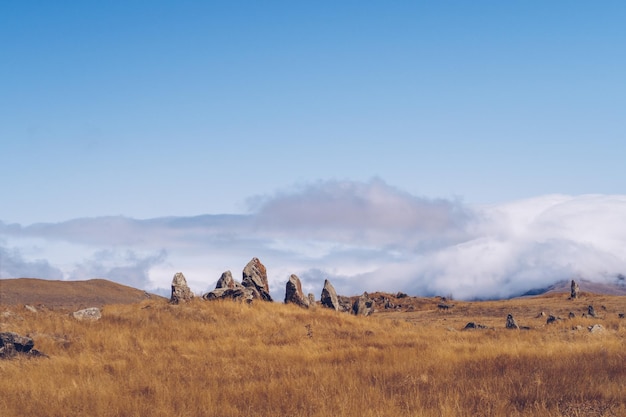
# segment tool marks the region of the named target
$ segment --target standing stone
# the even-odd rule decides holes
[[[177,272],[174,276],[171,287],[171,294],[170,303],[174,304],[178,304],[182,302],[186,302],[191,300],[194,296],[187,284],[186,280],[184,276],[181,272]]]
[[[578,284],[573,280],[571,282],[571,294],[570,298],[573,299],[575,299],[579,297],[580,289]]]
[[[360,315],[367,316],[373,313],[374,309],[373,306],[374,302],[368,296],[367,292],[365,292],[352,304],[352,313],[356,315]]]
[[[286,284],[285,300],[284,301],[285,304],[292,303],[304,308],[308,308],[310,303],[308,298],[303,293],[300,279],[294,274],[292,274]]]
[[[591,317],[596,317],[596,315],[594,307],[591,305],[589,305],[588,308],[588,315]]]
[[[509,329],[519,329],[519,327],[514,318],[512,315],[513,314],[508,314],[506,322],[506,328]]]
[[[308,295],[309,303],[310,306],[313,306],[315,303],[316,302],[315,297],[313,293],[309,293]]]
[[[88,308],[76,311],[72,313],[72,317],[80,321],[97,321],[102,317],[100,309],[96,307]]]
[[[223,272],[222,274],[219,280],[218,280],[215,288],[217,289],[222,288],[227,288],[231,289],[238,288],[242,288],[243,286],[239,283],[234,280],[232,276],[232,274],[230,270]]]
[[[328,279],[325,279],[324,286],[321,295],[320,302],[322,306],[333,309],[339,311],[340,307],[336,291]]]
[[[252,288],[258,291],[264,301],[273,301],[269,291],[269,287],[266,269],[259,259],[255,257],[247,264],[243,271],[243,278],[242,283],[244,287]]]

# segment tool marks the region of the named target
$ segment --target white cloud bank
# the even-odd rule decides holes
[[[82,279],[102,277],[148,290],[167,289],[175,272],[182,271],[197,293],[211,289],[223,271],[230,269],[237,278],[251,257],[258,256],[268,269],[271,290],[276,299],[281,299],[288,276],[293,272],[301,277],[305,290],[319,295],[324,278],[330,278],[340,294],[356,294],[365,291],[403,291],[416,295],[451,294],[459,299],[509,297],[565,279],[582,278],[594,281],[613,282],[619,274],[626,274],[626,195],[545,196],[487,207],[469,207],[456,200],[420,198],[398,190],[378,179],[366,183],[329,181],[306,185],[292,191],[253,199],[253,210],[251,215],[210,215],[139,220],[120,217],[80,219],[54,224],[36,224],[28,226],[0,224],[0,277],[36,276],[46,278]]]

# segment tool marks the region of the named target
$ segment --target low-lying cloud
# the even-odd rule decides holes
[[[379,180],[367,182],[331,181],[308,184],[290,191],[251,199],[251,213],[246,215],[209,215],[141,220],[119,217],[79,219],[54,224],[14,225],[0,224],[0,235],[13,249],[3,249],[0,273],[3,277],[36,276],[47,278],[83,279],[101,277],[144,289],[167,288],[174,273],[182,270],[196,293],[211,289],[222,272],[228,269],[237,277],[247,262],[254,256],[259,257],[268,269],[271,290],[275,298],[281,299],[289,273],[301,276],[305,290],[319,295],[324,278],[330,278],[340,293],[351,294],[377,290],[402,291],[417,295],[452,295],[458,298],[488,298],[513,296],[535,288],[545,287],[561,280],[575,278],[611,282],[626,271],[626,195],[597,195],[575,196],[551,195],[486,207],[471,207],[458,200],[422,198],[403,192]],[[42,248],[35,257],[28,257],[22,247],[33,240]],[[64,245],[72,250],[54,249]]]

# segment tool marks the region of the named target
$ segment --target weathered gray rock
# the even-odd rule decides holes
[[[284,301],[285,304],[291,303],[299,306],[304,308],[308,308],[310,304],[309,299],[303,293],[300,279],[294,274],[292,274],[286,284],[285,300]]]
[[[222,288],[228,288],[232,289],[237,288],[243,288],[243,285],[237,282],[233,279],[232,274],[230,270],[223,272],[222,274],[219,280],[218,280],[215,288],[217,289]]]
[[[97,321],[102,317],[100,308],[95,307],[84,309],[73,312],[72,315],[75,319],[82,321]]]
[[[512,314],[508,314],[506,322],[506,328],[509,329],[519,329],[519,327],[514,318]]]
[[[28,353],[34,346],[34,342],[32,338],[24,336],[20,336],[19,334],[11,332],[2,332],[0,335],[0,347],[12,346],[6,350],[13,350],[18,353]]]
[[[273,301],[269,291],[269,287],[266,269],[259,259],[255,257],[247,264],[243,271],[242,285],[247,288],[254,288],[260,295],[262,300],[271,302]]]
[[[571,319],[575,318],[575,313],[570,311],[568,315],[569,318]]]
[[[570,297],[571,299],[575,299],[579,297],[580,291],[579,285],[573,280],[571,282],[571,293]]]
[[[593,333],[597,333],[602,332],[605,330],[603,326],[599,324],[595,324],[593,325],[588,327],[589,332]]]
[[[184,276],[180,271],[174,275],[171,286],[171,294],[170,303],[174,304],[178,304],[182,302],[187,302],[194,298],[194,295],[188,286],[186,280]]]
[[[556,323],[557,319],[558,318],[552,315],[549,315],[547,319],[546,324],[551,324]]]
[[[350,297],[338,295],[337,297],[339,304],[339,311],[344,312],[351,312],[352,310],[353,302],[351,298]]]
[[[370,299],[368,293],[364,292],[352,305],[352,313],[356,315],[368,316],[374,312],[374,300]]]
[[[337,311],[340,311],[340,306],[336,291],[328,279],[325,279],[324,286],[321,294],[320,301],[321,305],[327,308],[333,309]]]
[[[478,323],[472,322],[468,322],[464,328],[464,330],[479,329],[487,329],[488,327],[484,325]]]
[[[313,293],[309,293],[308,296],[309,301],[309,305],[311,306],[315,305],[316,302],[315,297]]]
[[[589,305],[588,308],[588,316],[592,317],[596,317],[596,315],[594,307],[591,305]]]
[[[238,287],[236,288],[218,288],[203,295],[202,298],[208,301],[222,299],[230,299],[236,301],[244,301],[248,303],[252,302],[255,299],[260,299],[261,295],[253,288]]]
[[[625,313],[618,313],[618,318],[623,319],[625,318]]]

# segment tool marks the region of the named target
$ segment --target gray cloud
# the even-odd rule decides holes
[[[451,294],[459,298],[490,298],[516,295],[533,288],[544,287],[560,280],[579,277],[599,281],[609,281],[626,271],[626,196],[587,195],[578,197],[553,195],[485,207],[469,207],[457,200],[429,199],[413,196],[377,180],[363,183],[332,181],[307,184],[289,192],[254,198],[252,212],[247,215],[210,215],[139,220],[121,217],[78,219],[61,223],[24,226],[0,224],[0,235],[18,247],[21,240],[38,239],[51,248],[61,244],[73,245],[70,250],[51,252],[38,265],[57,273],[62,270],[66,279],[103,277],[143,288],[167,288],[175,271],[182,271],[197,293],[209,289],[223,271],[230,269],[236,277],[253,256],[259,257],[268,268],[272,290],[278,299],[289,274],[296,273],[302,278],[305,289],[319,295],[324,278],[330,278],[339,291],[348,294],[379,290],[398,291],[424,295]],[[77,253],[73,259],[59,259],[69,253]],[[27,265],[13,270],[26,271]]]
[[[52,266],[47,260],[43,259],[29,260],[25,260],[21,252],[18,248],[7,248],[0,246],[0,278],[33,278],[56,279],[60,279],[64,276],[61,270]]]
[[[74,270],[70,272],[68,278],[74,280],[79,280],[90,279],[96,277],[102,277],[134,287],[148,289],[152,286],[149,276],[149,271],[154,267],[164,263],[167,255],[164,249],[158,253],[144,256],[140,256],[132,250],[128,250],[120,252],[115,250],[105,249],[97,252],[91,257],[77,264]]]

